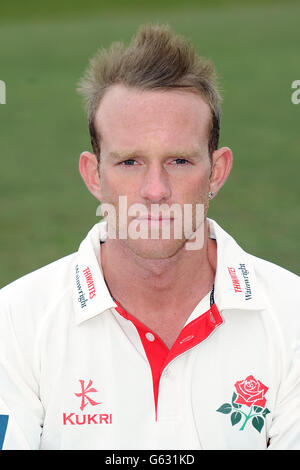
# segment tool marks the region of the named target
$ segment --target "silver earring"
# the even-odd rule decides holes
[[[208,197],[210,198],[208,199],[212,199],[213,195],[213,191],[209,191]]]

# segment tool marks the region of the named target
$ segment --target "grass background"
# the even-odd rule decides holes
[[[291,103],[291,82],[300,78],[299,43],[300,6],[298,2],[270,1],[261,2],[209,1],[148,1],[116,2],[53,0],[49,2],[5,0],[0,6],[0,79],[5,81],[7,89],[6,104],[0,106],[0,287],[22,275],[76,250],[87,232],[98,220],[95,214],[97,202],[87,191],[78,172],[78,161],[81,150],[90,149],[86,118],[76,86],[88,63],[88,59],[101,47],[120,40],[128,42],[140,24],[151,22],[167,23],[177,31],[192,40],[200,54],[215,61],[223,97],[223,112],[220,144],[230,146],[234,155],[234,166],[228,181],[211,205],[209,216],[216,219],[248,251],[300,274],[299,251],[300,214],[298,209],[300,160],[299,155],[300,106]]]

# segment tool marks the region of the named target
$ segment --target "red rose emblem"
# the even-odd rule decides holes
[[[238,395],[237,400],[236,398],[235,403],[240,404],[244,404],[250,407],[253,405],[264,408],[266,403],[265,395],[269,387],[264,386],[260,381],[255,379],[251,374],[244,380],[235,382],[235,388]]]

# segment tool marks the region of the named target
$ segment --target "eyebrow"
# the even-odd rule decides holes
[[[115,160],[125,160],[131,158],[135,158],[142,155],[142,152],[136,151],[124,151],[118,152],[112,151],[114,152],[109,152],[108,157],[110,159],[114,161]]]
[[[130,151],[125,151],[117,152],[115,151],[109,152],[108,157],[110,159],[113,161],[121,160],[132,159],[145,156],[144,152],[142,151],[137,150],[134,150]],[[173,158],[190,159],[194,159],[202,155],[201,147],[196,150],[194,149],[190,151],[183,151],[177,150],[173,151],[168,154],[166,154],[166,158]]]

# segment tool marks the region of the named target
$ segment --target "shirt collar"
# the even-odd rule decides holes
[[[216,239],[217,245],[217,264],[215,280],[215,288],[214,292],[215,298],[215,302],[219,310],[229,309],[258,310],[265,308],[263,297],[258,283],[253,262],[253,257],[242,249],[232,237],[227,233],[212,219],[207,219],[208,223],[210,238]]]
[[[231,309],[254,310],[264,309],[263,299],[257,281],[251,256],[242,249],[231,236],[224,231],[214,220],[207,218],[210,238],[217,240],[217,266],[214,287],[215,302],[219,310]],[[111,308],[115,308],[116,304],[113,300],[104,279],[101,267],[101,248],[100,241],[106,241],[106,222],[102,221],[94,225],[80,245],[73,268],[73,298],[76,315],[76,323],[78,324],[99,314]]]
[[[111,296],[104,279],[101,264],[101,248],[100,241],[105,241],[106,235],[106,222],[101,222],[94,225],[80,245],[77,255],[75,257],[75,261],[73,269],[73,298],[76,315],[76,323],[78,324],[116,306]]]

